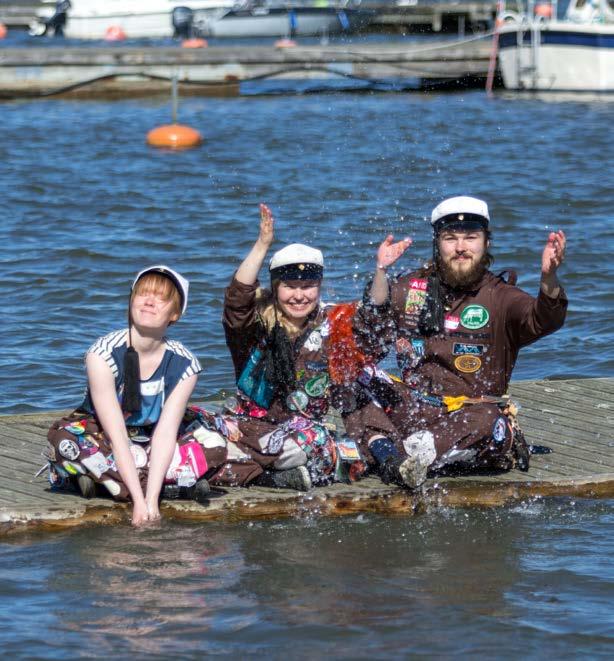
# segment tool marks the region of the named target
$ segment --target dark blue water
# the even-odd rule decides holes
[[[35,535],[0,544],[0,573],[3,598],[0,602],[0,642],[6,657],[58,659],[65,657],[187,659],[212,655],[237,658],[350,658],[354,659],[449,658],[544,659],[611,658],[614,653],[614,577],[611,560],[614,502],[555,500],[489,511],[442,510],[408,518],[385,518],[369,515],[340,519],[192,525],[166,522],[158,529],[135,532],[125,527],[98,527],[47,536]]]
[[[549,229],[564,228],[569,238],[568,258],[560,274],[571,300],[565,329],[521,352],[515,378],[610,376],[614,367],[612,153],[609,142],[614,106],[608,99],[572,99],[499,96],[489,103],[480,91],[459,94],[341,95],[181,100],[180,120],[202,131],[207,141],[201,149],[180,153],[159,152],[144,145],[146,131],[169,120],[169,104],[161,101],[77,102],[58,100],[3,103],[0,149],[2,351],[0,357],[2,413],[74,407],[84,391],[82,356],[95,337],[124,325],[129,283],[143,265],[165,261],[191,279],[189,312],[171,331],[198,355],[206,368],[195,394],[201,398],[232,387],[232,374],[220,323],[222,290],[258,232],[258,202],[268,201],[277,216],[277,245],[300,240],[323,248],[326,259],[325,298],[338,301],[360,296],[377,245],[388,232],[416,239],[402,267],[414,267],[429,257],[428,217],[433,206],[446,196],[463,193],[485,197],[491,208],[497,269],[515,267],[526,290],[537,291],[541,250]],[[88,656],[188,658],[205,655],[373,658],[477,656],[483,658],[610,658],[614,652],[613,587],[614,526],[612,501],[560,501],[533,502],[509,510],[430,512],[417,518],[361,518],[191,525],[166,522],[158,530],[132,531],[128,526],[87,528],[48,536],[35,534],[0,544],[0,649],[19,659]]]
[[[233,384],[220,321],[222,290],[258,232],[258,202],[267,201],[277,217],[277,247],[296,240],[322,247],[326,257],[325,297],[332,301],[358,297],[372,267],[375,248],[387,232],[416,239],[402,266],[413,267],[429,257],[428,217],[433,206],[446,196],[465,192],[485,198],[491,207],[496,269],[517,268],[520,285],[534,293],[538,287],[541,251],[549,229],[562,227],[569,236],[568,258],[560,274],[571,300],[568,322],[562,331],[522,352],[514,377],[610,376],[614,364],[612,294],[612,153],[607,138],[614,116],[614,105],[606,101],[564,101],[501,97],[489,102],[481,91],[460,94],[354,95],[347,94],[264,98],[183,99],[179,119],[199,129],[207,140],[201,149],[179,153],[157,151],[145,145],[146,131],[169,120],[169,104],[159,101],[81,102],[53,100],[1,104],[3,137],[0,142],[1,260],[0,298],[3,302],[0,411],[7,412],[69,407],[79,402],[83,388],[82,356],[95,337],[124,325],[131,277],[145,264],[167,262],[192,280],[188,314],[171,332],[198,355],[205,367],[196,395],[205,397]]]

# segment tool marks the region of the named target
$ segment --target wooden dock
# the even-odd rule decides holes
[[[507,473],[430,479],[421,493],[411,493],[399,488],[385,486],[377,478],[369,478],[351,485],[339,484],[313,490],[306,495],[291,491],[256,488],[215,489],[208,505],[187,501],[169,501],[163,504],[163,516],[193,520],[232,520],[305,515],[341,515],[375,512],[409,515],[436,507],[498,506],[517,501],[546,496],[614,497],[614,379],[597,379],[554,381],[519,381],[512,384],[511,395],[521,405],[520,420],[529,443],[548,446],[553,453],[532,456],[529,473],[514,470]],[[33,477],[44,462],[41,456],[48,426],[60,413],[0,416],[0,536],[36,528],[59,530],[86,523],[113,524],[128,521],[129,511],[127,505],[100,498],[87,500],[75,494],[50,491],[45,475]]]
[[[78,97],[140,96],[155,94],[168,94],[173,76],[177,77],[181,95],[238,94],[240,82],[269,79],[352,79],[359,81],[401,80],[410,82],[417,90],[440,84],[463,87],[485,84],[491,47],[489,38],[459,41],[436,41],[420,45],[404,43],[345,45],[320,45],[277,48],[272,46],[236,47],[213,47],[205,49],[183,49],[179,47],[130,47],[0,48],[0,98],[38,97],[60,92],[65,96]]]

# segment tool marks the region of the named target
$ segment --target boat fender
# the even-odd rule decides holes
[[[113,42],[118,41],[124,41],[126,38],[126,34],[121,26],[113,25],[107,28],[105,32],[105,41]]]

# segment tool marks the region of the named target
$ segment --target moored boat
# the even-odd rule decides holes
[[[267,37],[324,35],[353,31],[367,24],[374,17],[375,11],[361,9],[347,0],[299,0],[293,3],[276,0],[189,0],[181,4],[178,0],[46,0],[30,28],[30,33],[36,35],[62,35],[68,38],[91,40],[107,38],[111,29],[128,38],[202,37]]]
[[[614,0],[572,0],[562,18],[557,18],[558,10],[556,1],[535,3],[529,2],[523,12],[505,11],[499,12],[499,62],[504,85],[508,89],[520,90],[614,92]]]

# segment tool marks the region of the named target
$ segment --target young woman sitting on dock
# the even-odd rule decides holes
[[[94,496],[98,485],[103,485],[116,500],[132,500],[132,524],[137,525],[159,518],[159,500],[161,491],[174,496],[181,495],[199,500],[205,497],[210,488],[203,475],[215,477],[218,467],[227,463],[226,442],[215,431],[215,416],[187,408],[189,398],[194,390],[201,367],[194,355],[179,341],[166,339],[166,330],[186,312],[189,282],[175,271],[162,264],[143,269],[133,281],[129,303],[129,327],[100,337],[88,350],[85,360],[88,386],[84,402],[75,412],[53,424],[48,434],[48,452],[51,485],[59,487],[68,482],[76,482],[83,496]],[[256,464],[248,462],[241,467],[247,477],[260,471]],[[208,425],[212,431],[198,435]]]
[[[363,467],[358,459],[358,443],[369,433],[362,421],[368,419],[368,409],[356,407],[355,384],[343,379],[344,363],[356,365],[352,352],[351,337],[343,336],[343,325],[351,335],[352,305],[325,306],[320,299],[324,265],[321,250],[300,244],[290,244],[273,254],[269,267],[271,290],[260,289],[258,275],[274,237],[274,221],[268,206],[261,205],[260,235],[234,275],[225,295],[223,321],[227,342],[234,364],[238,387],[236,413],[242,437],[239,446],[260,464],[265,471],[255,482],[263,485],[307,490],[313,485],[325,484],[333,480],[341,462],[345,478],[359,474]],[[336,443],[335,435],[323,421],[331,405],[341,409],[348,438],[343,443]]]

